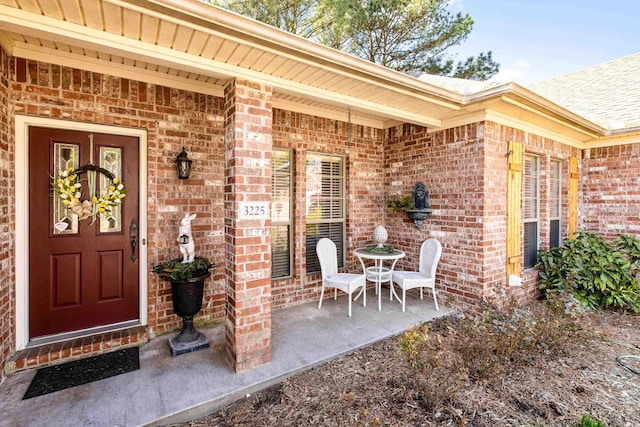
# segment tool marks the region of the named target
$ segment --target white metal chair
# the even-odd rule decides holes
[[[325,287],[334,287],[334,299],[337,299],[337,290],[339,289],[348,294],[348,315],[351,317],[352,294],[358,289],[362,289],[363,299],[363,306],[366,306],[366,280],[364,274],[338,273],[337,249],[335,243],[331,240],[327,238],[323,238],[318,241],[316,248],[317,255],[319,260],[322,274],[322,287],[320,299],[318,306],[320,310],[323,300]]]
[[[420,288],[420,298],[423,299],[423,288],[430,288],[432,292],[436,310],[439,310],[436,296],[435,281],[436,271],[442,252],[442,248],[440,242],[434,238],[424,241],[420,249],[419,264],[419,271],[394,271],[392,275],[392,279],[402,290],[402,311],[405,312],[406,291],[415,288]]]

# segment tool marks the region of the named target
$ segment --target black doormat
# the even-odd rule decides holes
[[[80,385],[103,379],[139,369],[139,347],[132,347],[100,355],[39,369],[24,395],[23,400]]]

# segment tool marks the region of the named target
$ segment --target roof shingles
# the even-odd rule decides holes
[[[611,130],[622,130],[640,127],[640,52],[575,72],[547,80],[530,86],[529,89],[601,126]]]

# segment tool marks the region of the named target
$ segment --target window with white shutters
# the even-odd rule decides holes
[[[345,159],[343,156],[318,153],[308,153],[306,162],[306,273],[315,273],[321,271],[316,252],[316,245],[319,240],[324,237],[330,238],[336,245],[338,254],[338,267],[344,266],[344,246],[346,203],[345,185],[346,175]]]

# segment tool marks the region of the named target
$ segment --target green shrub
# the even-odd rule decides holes
[[[606,427],[606,424],[598,420],[593,418],[589,415],[587,414],[582,417],[580,423],[576,424],[577,427]]]
[[[640,288],[638,284],[637,274],[640,257],[640,241],[629,235],[620,236],[613,244],[608,243],[603,237],[591,232],[578,232],[574,239],[564,239],[562,247],[540,251],[537,266],[539,268],[540,288],[550,293],[571,289],[572,294],[584,305],[595,309],[608,307],[623,309],[630,309],[636,312],[640,312]]]
[[[627,255],[632,265],[632,268],[636,274],[640,266],[640,241],[633,236],[627,234],[623,234],[614,240],[614,244],[617,249],[621,251]]]

